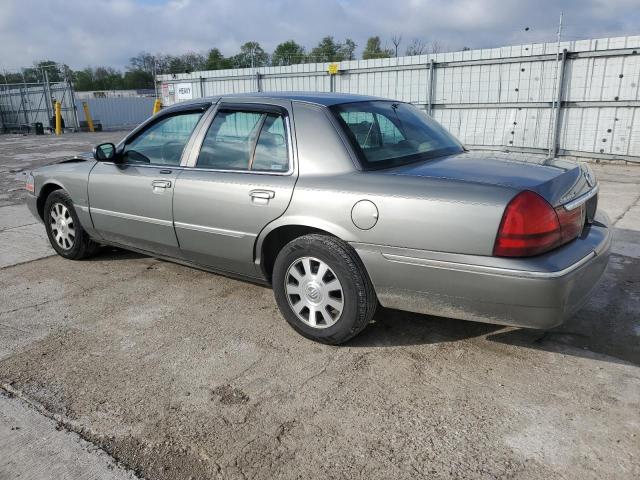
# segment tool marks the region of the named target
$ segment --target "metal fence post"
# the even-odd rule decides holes
[[[549,157],[554,159],[557,155],[559,144],[559,131],[561,114],[561,110],[563,106],[564,80],[566,63],[568,51],[565,49],[561,53],[559,69],[557,91],[556,98],[554,99],[555,105],[553,112],[553,120],[552,133],[549,148]]]
[[[80,123],[76,104],[75,93],[73,87],[72,81],[67,77],[67,83],[71,100],[72,111],[75,123],[75,127],[78,132],[80,129]]]
[[[255,75],[256,79],[257,92],[262,92],[262,84],[261,79],[262,75],[258,72],[257,71]]]
[[[429,116],[432,116],[433,104],[434,85],[435,79],[435,61],[431,58],[429,65],[429,73],[428,92],[427,90],[428,95],[427,112]]]
[[[51,92],[49,80],[47,71],[43,69],[43,75],[45,81],[43,87],[43,93],[44,101],[47,113],[47,123],[50,127],[54,126],[50,123],[53,116],[52,108],[53,106],[53,100]]]
[[[205,85],[205,81],[204,77],[201,76],[199,80],[200,80],[200,95],[203,99],[205,96],[205,91],[204,89]]]

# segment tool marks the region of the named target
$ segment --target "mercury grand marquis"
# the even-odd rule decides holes
[[[608,263],[610,239],[607,216],[597,210],[598,186],[590,167],[565,160],[512,156],[470,151],[419,108],[406,103],[356,95],[308,93],[264,93],[199,99],[170,106],[138,126],[118,144],[106,143],[94,147],[93,156],[82,156],[33,170],[27,180],[30,210],[43,222],[52,246],[63,258],[78,260],[94,254],[100,245],[112,245],[220,273],[271,285],[283,316],[298,333],[323,343],[340,344],[364,330],[378,306],[459,319],[541,329],[556,327],[585,303]]]

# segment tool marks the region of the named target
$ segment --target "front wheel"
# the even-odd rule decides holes
[[[276,300],[283,315],[287,321],[297,332],[310,339],[328,344],[341,344],[358,334],[368,325],[377,307],[377,298],[370,280],[360,259],[350,246],[337,238],[318,234],[311,234],[297,238],[285,245],[276,258],[273,274],[273,286]]]
[[[88,235],[81,225],[71,199],[67,192],[63,190],[56,190],[47,197],[44,208],[44,221],[47,234],[50,242],[52,246],[60,256],[69,259],[77,260],[89,257],[95,254],[99,245],[90,239]]]

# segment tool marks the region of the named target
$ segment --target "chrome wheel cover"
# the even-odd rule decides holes
[[[301,257],[293,262],[287,270],[284,282],[285,293],[290,307],[299,319],[307,325],[319,329],[327,328],[333,325],[339,320],[344,308],[344,297],[341,284],[334,272],[325,262],[313,257]]]
[[[68,208],[64,204],[57,202],[52,205],[50,212],[50,225],[53,238],[59,247],[65,250],[71,249],[74,245],[76,237],[76,233],[74,221]]]

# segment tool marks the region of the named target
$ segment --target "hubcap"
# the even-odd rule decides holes
[[[313,257],[302,257],[294,261],[289,267],[285,276],[285,291],[289,305],[299,319],[309,326],[320,329],[330,327],[338,321],[344,308],[344,297],[340,282],[335,274],[325,262]]]
[[[74,222],[69,210],[66,206],[61,203],[56,203],[52,205],[50,212],[50,222],[52,234],[58,246],[65,250],[68,250],[72,248],[75,242],[76,234]]]

